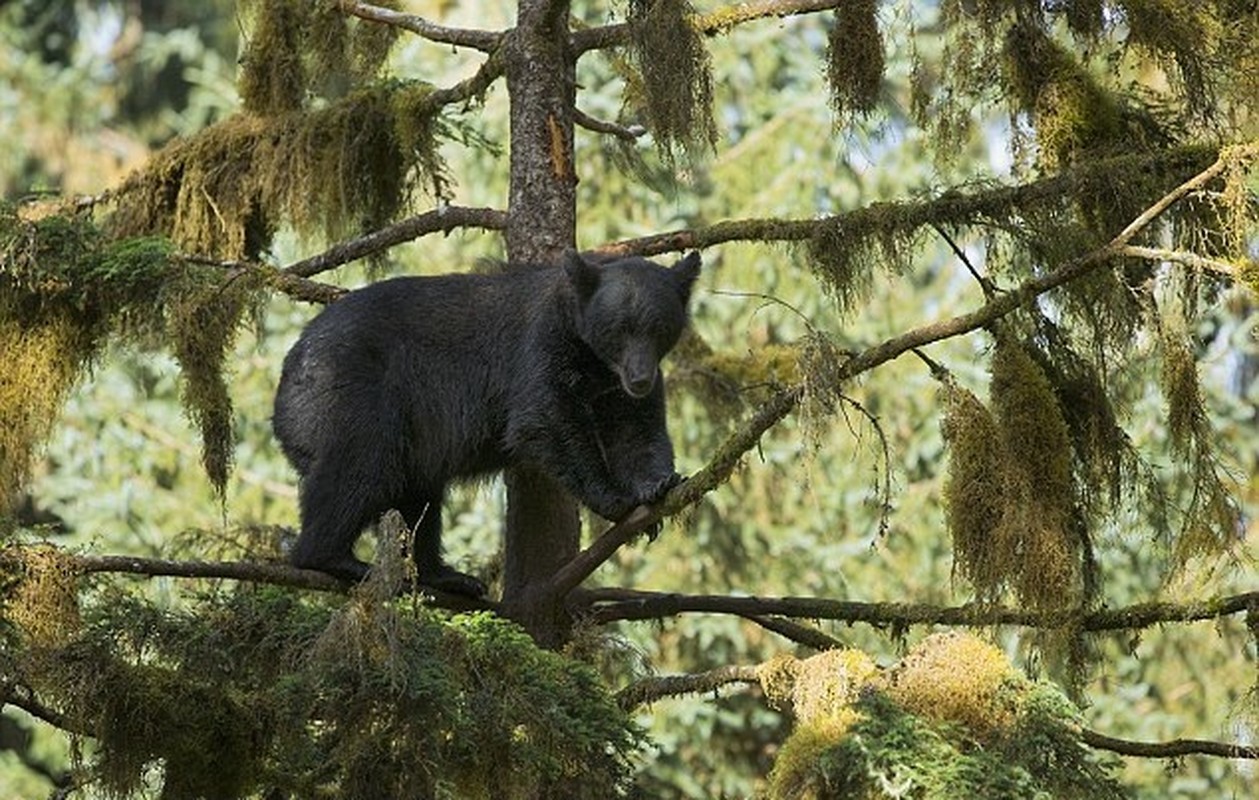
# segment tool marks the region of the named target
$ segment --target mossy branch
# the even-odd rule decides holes
[[[344,13],[369,21],[399,28],[416,34],[430,41],[478,50],[484,52],[491,52],[497,48],[503,37],[503,32],[450,27],[434,23],[420,16],[353,0],[340,0],[340,8]]]
[[[370,233],[338,244],[319,254],[291,264],[282,270],[284,274],[301,278],[307,278],[356,260],[379,253],[391,247],[437,232],[448,234],[458,228],[477,228],[485,230],[502,230],[506,228],[507,214],[500,210],[489,208],[447,206],[431,210],[386,226]]]
[[[699,31],[709,36],[724,33],[741,24],[769,18],[781,18],[818,12],[838,8],[842,3],[837,0],[756,0],[728,6],[696,17],[696,26]],[[573,50],[579,55],[588,51],[627,45],[632,35],[630,26],[626,23],[616,23],[575,32],[572,37]]]
[[[922,603],[848,601],[809,597],[769,597],[710,595],[691,595],[657,592],[635,592],[633,599],[625,599],[620,589],[590,589],[579,594],[589,608],[589,620],[599,623],[623,620],[660,619],[686,613],[719,613],[748,617],[772,615],[794,618],[824,619],[848,623],[865,623],[877,627],[919,625],[970,627],[1006,625],[1034,628],[1059,628],[1066,626],[1085,632],[1137,630],[1165,623],[1185,623],[1218,619],[1259,609],[1259,590],[1199,601],[1141,603],[1122,608],[1090,611],[1080,608],[1037,611],[980,603],[946,606]]]
[[[185,561],[133,556],[76,554],[59,550],[58,555],[67,570],[79,575],[98,573],[117,573],[151,577],[163,576],[202,579],[225,579],[326,592],[347,593],[353,586],[319,571],[296,568],[282,563],[268,563],[237,561]],[[495,610],[495,603],[442,592],[422,586],[417,587],[429,598],[435,607],[456,611]]]
[[[1137,174],[1152,170],[1168,171],[1206,162],[1202,148],[1183,148],[1149,154],[1126,155],[1092,161],[1086,166],[1072,168],[1052,176],[1018,185],[989,187],[967,191],[951,190],[931,199],[874,204],[837,215],[805,219],[748,218],[722,221],[706,227],[665,232],[607,243],[593,250],[601,254],[654,256],[665,253],[704,248],[730,242],[809,242],[822,227],[885,233],[888,219],[894,221],[900,233],[911,233],[914,228],[955,224],[959,220],[1001,219],[1009,208],[1023,208],[1078,194],[1081,186],[1097,181],[1100,175]],[[1195,178],[1205,175],[1195,188],[1216,178],[1239,156],[1231,154],[1225,164],[1218,160]],[[1120,234],[1124,244],[1165,210],[1165,206],[1140,223],[1134,231]]]
[[[773,660],[759,665],[745,666],[725,666],[699,673],[652,677],[633,682],[616,693],[616,700],[623,709],[630,710],[664,699],[700,693],[714,693],[724,686],[736,685],[761,684],[762,670],[773,670],[778,666]],[[1085,728],[1079,728],[1080,741],[1091,747],[1131,757],[1176,759],[1195,755],[1239,759],[1259,759],[1259,747],[1200,739],[1178,739],[1165,742],[1142,742],[1113,737]]]
[[[660,699],[700,693],[713,693],[723,686],[731,684],[758,684],[760,680],[760,667],[731,665],[717,668],[702,673],[652,677],[639,680],[626,686],[616,694],[615,699],[621,708],[628,711]]]

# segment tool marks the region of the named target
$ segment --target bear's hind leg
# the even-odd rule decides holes
[[[343,580],[355,583],[362,581],[371,567],[354,556],[353,547],[361,531],[377,513],[375,498],[365,485],[348,480],[340,459],[318,459],[311,463],[310,472],[302,479],[300,493],[301,517],[301,533],[290,554],[290,562],[296,567],[321,571]]]
[[[416,565],[419,583],[425,586],[445,592],[476,598],[483,597],[487,591],[485,584],[473,576],[457,571],[446,564],[442,556],[441,538],[442,522],[441,517],[443,492],[429,493],[407,503],[407,507],[399,509],[413,532],[412,547],[412,557]]]

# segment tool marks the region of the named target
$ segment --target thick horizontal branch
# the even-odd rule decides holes
[[[278,563],[187,561],[113,555],[77,555],[63,553],[70,567],[83,574],[96,573],[122,573],[151,577],[164,576],[209,579],[228,579],[271,584],[311,590],[346,593],[352,586],[319,571],[302,569]],[[421,586],[425,594],[431,596],[435,606],[456,611],[483,610],[495,608],[491,602],[447,593]]]
[[[736,26],[761,19],[786,17],[807,14],[837,8],[842,0],[753,0],[755,1],[730,5],[699,16],[694,23],[700,32],[710,36],[724,33]],[[588,51],[626,45],[630,40],[630,25],[625,22],[576,31],[572,37],[574,51],[579,55]]]
[[[1033,207],[1041,203],[1077,193],[1080,187],[1097,181],[1100,175],[1123,175],[1150,170],[1183,174],[1203,168],[1210,157],[1200,148],[1182,148],[1146,155],[1127,155],[1091,162],[1085,167],[1075,167],[1053,176],[1021,184],[962,191],[951,190],[933,198],[874,204],[839,214],[807,219],[748,218],[722,221],[706,227],[673,231],[607,243],[593,250],[601,254],[650,256],[693,249],[700,249],[731,242],[807,242],[821,229],[830,228],[884,231],[888,220],[897,220],[901,226],[900,232],[909,233],[914,227],[950,225],[959,219],[980,221],[1000,219],[1010,207]],[[1211,173],[1207,180],[1218,176],[1222,168]],[[1144,220],[1136,230],[1143,229],[1150,220]]]
[[[345,13],[366,20],[407,30],[433,42],[469,48],[489,53],[497,48],[504,33],[477,29],[466,29],[450,27],[434,23],[420,16],[353,0],[341,0],[340,9]]]
[[[1084,632],[1141,629],[1164,623],[1179,623],[1211,620],[1259,609],[1259,591],[1188,603],[1149,602],[1118,609],[1089,611],[1078,609],[1039,611],[973,603],[956,606],[943,606],[919,603],[846,601],[811,597],[763,597],[636,592],[629,599],[619,590],[589,589],[579,593],[581,602],[589,607],[588,618],[594,622],[659,619],[685,613],[714,613],[753,617],[774,615],[791,618],[825,619],[848,623],[866,623],[874,626],[939,625],[965,627],[1009,625],[1037,628],[1072,628]]]
[[[1180,758],[1192,755],[1202,755],[1216,757],[1246,759],[1259,759],[1259,747],[1206,740],[1190,739],[1178,739],[1166,742],[1144,742],[1115,738],[1087,729],[1081,729],[1081,737],[1084,742],[1095,749],[1102,749],[1126,756],[1150,758]]]
[[[297,262],[284,268],[283,273],[302,278],[306,278],[380,252],[389,248],[435,232],[449,233],[458,228],[476,228],[486,230],[502,230],[506,227],[507,213],[498,209],[454,206],[447,206],[410,217],[363,236],[335,245],[323,253]]]

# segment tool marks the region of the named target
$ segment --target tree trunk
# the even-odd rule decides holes
[[[556,263],[565,249],[575,246],[575,179],[572,152],[575,93],[575,59],[569,48],[567,26],[569,7],[567,0],[520,0],[517,25],[503,44],[510,106],[510,188],[506,238],[509,261],[516,263]],[[506,556],[503,613],[522,624],[542,646],[557,647],[567,641],[572,623],[561,598],[542,591],[551,575],[578,552],[580,540],[580,520],[575,502],[557,482],[533,468],[519,468],[507,474]]]

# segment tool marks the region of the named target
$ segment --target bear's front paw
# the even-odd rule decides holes
[[[667,475],[653,481],[648,482],[641,486],[638,492],[638,503],[644,505],[653,505],[659,501],[673,488],[684,481],[684,477],[678,473],[672,472]]]

